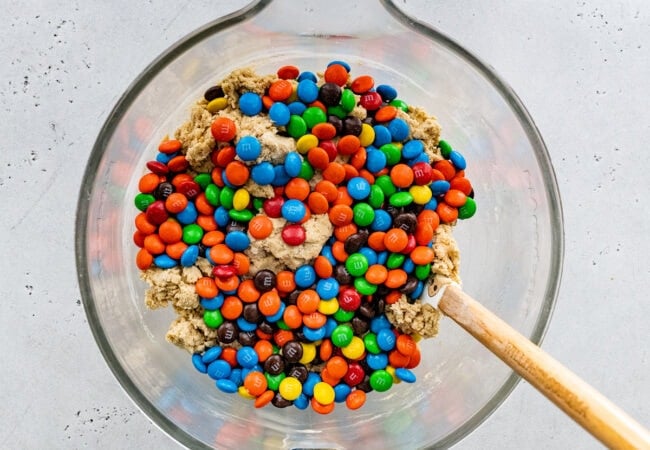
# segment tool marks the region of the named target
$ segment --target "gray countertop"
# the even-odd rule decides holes
[[[0,44],[0,200],[3,206],[0,213],[0,297],[5,306],[0,317],[1,381],[0,448],[179,448],[134,407],[106,366],[91,335],[80,300],[74,257],[74,216],[80,178],[96,135],[119,95],[153,58],[190,30],[247,3],[243,1],[113,1],[3,1],[4,32]],[[644,0],[610,1],[497,1],[431,2],[399,0],[400,7],[445,32],[490,64],[517,92],[535,120],[547,144],[556,172],[564,206],[566,249],[562,287],[543,347],[646,426],[650,425],[650,362],[647,332],[650,313],[650,203],[646,197],[650,191],[650,111],[650,5]],[[460,449],[599,448],[599,444],[523,381],[506,400],[475,432],[455,446]]]

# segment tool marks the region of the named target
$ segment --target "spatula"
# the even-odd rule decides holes
[[[453,320],[480,342],[590,433],[608,447],[618,449],[650,449],[650,432],[600,393],[479,303],[467,294],[457,284],[450,284],[441,287],[433,297],[426,297],[424,301],[431,304]]]

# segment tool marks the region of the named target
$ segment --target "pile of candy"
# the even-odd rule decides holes
[[[207,326],[217,330],[218,345],[191,356],[195,368],[214,379],[218,389],[253,399],[257,408],[269,403],[281,408],[292,404],[303,410],[310,405],[317,413],[330,413],[337,402],[345,402],[350,409],[360,408],[371,390],[383,392],[399,381],[415,382],[414,368],[420,363],[419,337],[402,333],[387,319],[383,308],[405,296],[410,303],[419,298],[432,271],[434,234],[439,224],[471,217],[476,210],[471,183],[464,177],[465,159],[444,141],[439,141],[437,161],[431,158],[421,140],[412,139],[408,121],[398,116],[410,110],[391,85],[376,86],[372,77],[365,75],[351,79],[348,64],[337,60],[328,66],[320,83],[312,72],[301,72],[294,66],[281,67],[264,95],[243,91],[237,105],[244,116],[267,115],[279,132],[295,139],[295,150],[286,154],[282,165],[259,159],[263,149],[256,136],[243,136],[236,140],[238,123],[227,117],[216,114],[210,130],[217,144],[210,155],[215,168],[209,173],[194,173],[178,139],[161,142],[156,160],[146,164],[150,172],[141,178],[135,204],[142,212],[136,217],[134,241],[140,247],[136,263],[141,270],[195,265],[201,256],[214,265],[213,276],[201,278],[195,283]],[[274,231],[274,217],[286,220],[280,235],[286,246],[301,246],[307,238],[303,224],[316,215],[327,215],[335,231],[312,262],[291,271],[268,267],[251,274],[247,251],[254,241],[268,239]],[[207,110],[215,114],[228,104],[219,85],[206,91]],[[274,197],[266,199],[253,196],[244,186],[250,180],[260,186],[273,185]],[[351,113],[359,105],[366,110],[363,120]]]

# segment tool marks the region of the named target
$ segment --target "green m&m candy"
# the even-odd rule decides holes
[[[276,375],[272,375],[267,372],[264,373],[264,374],[268,384],[268,389],[269,389],[273,391],[277,391],[281,382],[286,376],[287,375],[283,372],[282,372]]]
[[[393,377],[385,370],[381,369],[373,372],[370,377],[370,384],[373,389],[378,392],[383,392],[388,390],[392,387],[393,381]]]
[[[150,194],[140,193],[135,196],[134,202],[136,207],[141,211],[145,211],[149,205],[155,202],[155,197]]]
[[[330,338],[333,345],[340,348],[348,346],[352,340],[354,336],[354,331],[350,325],[342,324],[344,325],[339,325],[333,330]]]
[[[199,225],[195,224],[190,224],[183,227],[182,239],[186,244],[191,245],[199,243],[203,237],[204,231]]]
[[[252,211],[246,209],[244,210],[239,211],[232,209],[228,211],[229,215],[230,218],[236,221],[241,222],[249,222],[253,217],[254,216]]]
[[[205,190],[208,185],[212,183],[211,175],[208,173],[201,173],[197,175],[196,175],[194,179],[194,180],[201,188],[201,189]]]
[[[328,115],[332,115],[337,117],[340,119],[344,119],[347,117],[347,113],[345,109],[340,105],[335,105],[337,106],[331,106],[327,108]]]
[[[353,284],[355,288],[360,294],[365,295],[371,295],[375,293],[377,289],[377,286],[369,282],[363,277],[356,277]]]
[[[401,152],[400,148],[396,145],[392,143],[388,143],[381,146],[379,150],[385,154],[387,161],[387,165],[393,166],[399,163],[401,159]]]
[[[391,253],[388,257],[387,261],[386,262],[386,267],[389,269],[394,269],[398,268],[404,263],[406,256],[406,255],[398,253]]]
[[[431,264],[429,263],[425,265],[416,265],[415,270],[415,275],[417,279],[422,280],[426,279],[430,274],[431,272]]]
[[[218,328],[222,324],[224,320],[220,310],[206,310],[204,314],[204,321],[207,326],[211,328]]]
[[[347,311],[343,308],[339,308],[333,316],[333,317],[337,322],[342,323],[348,322],[352,320],[355,315],[355,311]]]
[[[385,196],[390,196],[398,191],[397,190],[392,180],[391,180],[390,176],[386,175],[382,175],[377,177],[375,181],[375,185],[379,187],[382,191]],[[372,195],[372,190],[371,193]]]
[[[313,128],[316,124],[322,123],[327,121],[327,117],[324,111],[317,107],[308,107],[302,115],[303,120],[304,120],[307,127],[309,129]]]
[[[256,197],[254,197],[253,202],[253,208],[258,211],[263,208],[263,206],[264,202],[262,198]]]
[[[409,205],[413,202],[413,196],[408,192],[398,192],[390,196],[389,200],[389,204],[396,207],[401,207]]]
[[[438,144],[438,146],[440,149],[441,153],[444,158],[448,158],[452,150],[453,150],[450,144],[444,140],[440,140]]]
[[[408,107],[407,103],[400,99],[393,99],[388,105],[393,106],[405,112],[408,112]]]
[[[363,254],[359,253],[355,253],[349,256],[345,263],[346,270],[353,276],[358,277],[364,275],[368,269],[369,265],[367,258]]]
[[[308,181],[314,176],[314,170],[311,164],[310,164],[306,159],[301,162],[301,168],[298,177],[304,179]]]
[[[219,197],[219,201],[222,206],[227,209],[233,209],[233,202],[235,190],[227,186],[222,188]]]
[[[467,196],[465,204],[458,209],[458,219],[466,219],[472,217],[475,213],[477,208],[476,203],[473,198]]]
[[[295,115],[291,115],[289,123],[287,127],[287,132],[292,138],[296,139],[306,134],[307,130],[307,125],[305,121],[301,116]]]
[[[373,184],[370,189],[370,194],[368,198],[368,202],[371,207],[378,209],[382,207],[385,197],[383,190],[377,184]]]
[[[374,354],[378,354],[382,352],[378,345],[377,341],[377,337],[375,333],[369,332],[363,338],[364,343],[365,347],[368,352]]]
[[[358,226],[365,227],[369,226],[373,221],[375,217],[375,213],[373,208],[369,204],[365,203],[357,203],[353,208],[353,220]]]
[[[356,105],[356,99],[354,93],[349,89],[343,89],[341,96],[340,104],[343,109],[346,113],[352,111]]]
[[[219,187],[212,183],[206,186],[205,191],[205,195],[206,199],[210,205],[215,206],[215,207],[220,205],[220,195],[221,191]]]

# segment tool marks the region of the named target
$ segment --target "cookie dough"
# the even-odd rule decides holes
[[[417,107],[409,106],[408,113],[398,109],[397,116],[407,122],[411,131],[410,137],[421,140],[424,144],[425,152],[430,159],[432,163],[443,159],[437,146],[440,139],[441,128],[435,117],[428,114],[424,109]]]
[[[271,82],[277,79],[276,75],[268,75],[260,76],[251,67],[247,67],[235,70],[228,75],[221,81],[220,85],[228,101],[230,108],[236,109],[239,98],[239,93],[248,91],[256,93],[260,95],[264,94]]]
[[[190,119],[175,131],[174,137],[183,143],[183,151],[188,161],[193,169],[198,172],[210,172],[214,166],[210,159],[210,155],[215,145],[215,141],[211,133],[210,128],[214,116],[206,109],[207,103],[204,99],[192,106]]]
[[[276,271],[287,269],[294,271],[299,267],[312,261],[316,258],[327,240],[332,235],[333,227],[326,214],[312,215],[312,217],[302,224],[306,232],[306,241],[298,246],[289,246],[282,240],[281,232],[287,220],[281,218],[271,218],[274,228],[272,234],[264,239],[255,239],[248,233],[252,245],[245,251],[251,262],[250,272],[252,276],[263,268],[272,268]]]
[[[170,269],[151,268],[141,273],[141,277],[149,286],[145,293],[145,303],[148,308],[155,309],[167,307],[171,303],[178,316],[171,324],[166,335],[167,341],[191,352],[201,351],[216,344],[216,331],[206,326],[203,320],[203,309],[200,305],[198,296],[195,291],[195,284],[198,279],[211,273],[213,266],[205,259],[200,257],[195,266],[182,268],[178,267]]]
[[[460,252],[455,239],[452,234],[452,226],[447,224],[441,224],[436,228],[433,247],[435,258],[432,265],[432,272],[435,276],[446,277],[460,284],[461,281],[459,273],[460,267]]]
[[[424,338],[428,338],[435,337],[438,332],[438,326],[441,315],[440,311],[429,304],[418,301],[412,304],[407,301],[406,296],[402,296],[396,303],[386,306],[386,315],[390,322],[394,324],[401,332],[408,334],[417,334]]]
[[[452,234],[452,225],[440,224],[436,230],[433,247],[435,256],[432,266],[432,275],[428,280],[428,292],[431,297],[444,285],[461,282],[459,274],[460,254],[457,244]],[[386,307],[386,314],[389,320],[401,331],[409,334],[416,333],[425,338],[435,337],[438,332],[438,325],[441,315],[440,311],[433,306],[420,301],[410,304],[404,295],[399,301]]]
[[[190,314],[186,316],[179,316],[172,322],[166,335],[166,340],[171,343],[192,353],[201,352],[217,344],[217,331],[208,327],[204,321],[202,312],[198,310],[191,310]]]
[[[182,150],[194,172],[208,172],[215,168],[210,156],[216,144],[209,127],[217,116],[228,117],[238,125],[235,143],[243,136],[255,136],[262,145],[262,152],[256,161],[266,160],[275,164],[283,162],[286,153],[295,150],[295,140],[282,136],[267,116],[245,116],[239,111],[237,103],[241,92],[249,91],[264,94],[272,82],[277,79],[276,75],[259,76],[250,68],[237,69],[221,81],[221,86],[228,102],[225,108],[213,113],[207,109],[208,101],[201,99],[192,107],[189,120],[176,130],[174,137],[182,142]],[[212,267],[206,259],[200,257],[195,267],[164,269],[152,268],[142,272],[141,277],[149,286],[145,296],[145,304],[150,310],[172,305],[178,316],[170,326],[166,337],[168,341],[192,353],[199,352],[217,344],[216,330],[207,327],[203,319],[203,311],[193,284],[202,276],[211,275]],[[252,244],[245,252],[251,263],[250,276],[264,268],[271,268],[275,271],[295,269],[314,260],[333,232],[333,227],[326,214],[314,215],[303,224],[307,240],[299,246],[289,246],[281,239],[281,231],[286,221],[282,218],[271,218],[275,229],[269,237],[258,240],[249,235]],[[423,337],[432,337],[437,334],[440,312],[430,305],[419,302],[409,303],[403,295],[399,301],[386,307],[386,315],[393,324],[404,333],[417,334]],[[432,266],[432,275],[427,281],[431,292],[452,281],[459,283],[459,250],[453,237],[451,225],[442,224],[436,230],[433,247],[435,256]],[[411,137],[422,140],[426,153],[433,162],[443,159],[437,146],[440,136],[440,127],[435,117],[428,115],[422,108],[410,107],[408,113],[399,110],[397,115],[409,124]],[[251,195],[264,198],[271,198],[275,195],[272,186],[261,186],[249,180],[245,186]],[[367,116],[367,110],[357,105],[350,115],[363,119]],[[312,187],[323,177],[317,172],[310,182]],[[349,159],[339,155],[338,160],[345,162]]]

